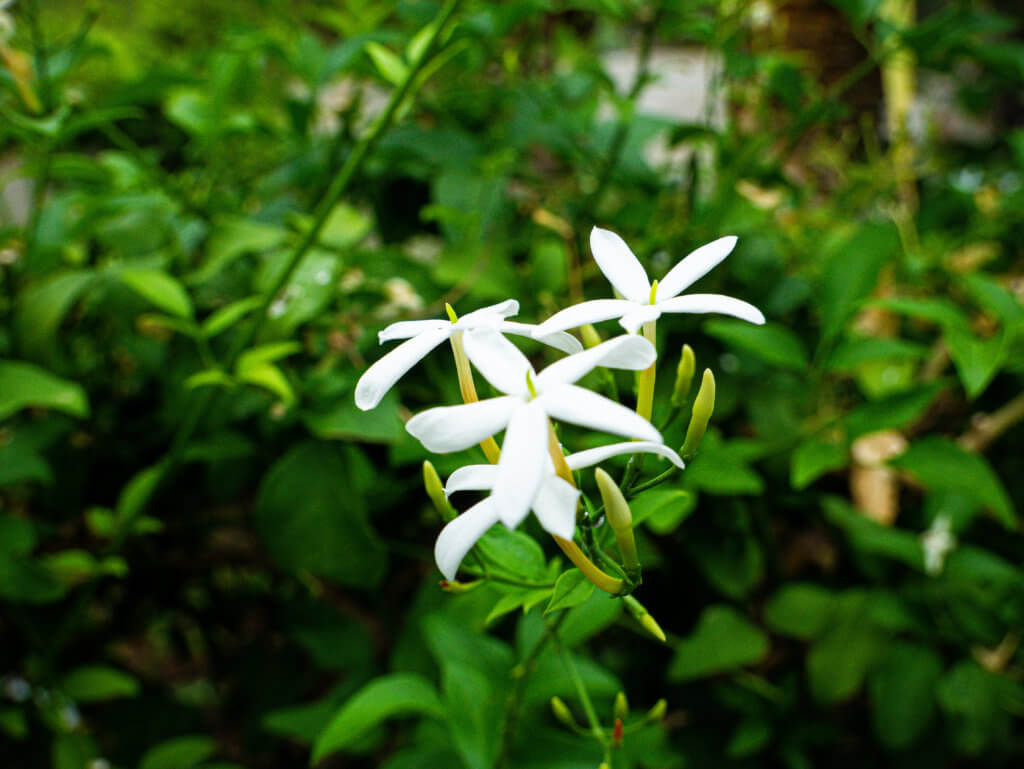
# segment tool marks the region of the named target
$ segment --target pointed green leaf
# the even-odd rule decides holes
[[[20,361],[0,360],[0,419],[4,419],[23,409],[31,407],[46,408],[64,412],[79,417],[89,416],[89,405],[85,391],[76,383],[60,378],[40,367]]]

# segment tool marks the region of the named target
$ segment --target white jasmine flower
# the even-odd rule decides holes
[[[934,520],[929,528],[921,534],[920,539],[924,555],[924,564],[925,572],[930,576],[937,576],[942,573],[947,556],[957,546],[957,538],[952,533],[952,520],[948,514],[940,514]]]
[[[395,322],[378,333],[379,343],[399,339],[407,340],[372,365],[358,381],[355,392],[355,403],[361,410],[368,410],[377,406],[383,397],[400,378],[431,351],[456,333],[481,328],[494,329],[499,332],[531,337],[537,329],[534,325],[508,321],[507,318],[519,312],[519,302],[511,299],[498,304],[479,309],[460,318],[454,323],[448,320],[420,320]],[[571,354],[583,349],[577,339],[563,332],[536,336],[539,341]]]
[[[660,433],[645,419],[624,406],[573,384],[596,366],[644,370],[656,360],[655,348],[640,336],[621,336],[553,363],[537,375],[524,354],[493,329],[480,329],[467,334],[464,341],[466,354],[483,376],[497,389],[506,395],[468,404],[430,409],[411,418],[405,427],[431,451],[446,453],[465,449],[506,428],[491,499],[498,519],[513,529],[527,513],[543,480],[548,443],[549,417],[626,437],[662,443]]]
[[[662,280],[652,286],[643,267],[624,241],[617,234],[596,227],[592,229],[590,241],[593,256],[604,275],[623,298],[586,301],[557,313],[538,327],[536,334],[541,335],[620,317],[620,323],[629,333],[636,333],[643,324],[656,320],[664,313],[719,313],[733,316],[758,324],[766,322],[763,314],[751,304],[731,297],[715,294],[694,294],[683,296],[678,295],[725,259],[734,248],[737,238],[733,236],[724,237],[698,248],[673,267]]]
[[[439,569],[447,579],[453,580],[464,557],[486,531],[500,520],[491,497],[487,497],[447,524],[439,534],[435,547],[435,560]],[[532,509],[542,527],[551,534],[570,541],[573,536],[579,491],[555,474],[553,465],[548,455],[544,477],[531,504]],[[682,468],[683,462],[676,452],[664,444],[644,441],[634,441],[603,446],[568,455],[566,461],[570,469],[575,470],[594,465],[612,456],[645,452],[658,454]],[[466,465],[451,474],[445,488],[446,497],[463,490],[492,490],[496,484],[499,470],[497,465]]]

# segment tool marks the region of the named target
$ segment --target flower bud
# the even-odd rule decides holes
[[[602,341],[601,337],[592,324],[585,324],[580,330],[584,346],[588,349],[600,344]]]
[[[695,356],[692,348],[687,344],[683,344],[681,358],[677,368],[677,375],[671,400],[672,406],[679,408],[685,403],[690,391],[695,372]]]
[[[639,580],[640,569],[632,523],[632,515],[627,501],[615,481],[602,468],[596,468],[595,477],[605,508],[605,516],[614,533],[618,546],[623,558],[623,565],[628,576],[635,581]]]
[[[619,747],[622,742],[624,732],[622,719],[616,718],[614,723],[612,735],[612,743],[613,747]]]
[[[685,462],[693,459],[702,440],[714,409],[715,397],[715,382],[714,377],[710,369],[705,369],[701,385],[694,402],[691,418],[680,454]]]
[[[624,605],[637,622],[654,637],[662,642],[666,642],[666,637],[663,631],[658,624],[642,604],[632,596],[626,596],[623,600]]]
[[[664,699],[660,699],[648,712],[646,716],[647,721],[659,722],[664,718],[667,711],[667,701]]]
[[[619,691],[615,698],[613,713],[614,717],[619,720],[625,720],[628,716],[629,710],[628,701],[624,692]]]
[[[571,728],[575,728],[577,725],[571,712],[565,703],[558,697],[556,696],[551,698],[550,705],[552,711],[557,720]]]
[[[448,522],[456,518],[456,512],[447,500],[441,480],[435,468],[429,460],[424,460],[423,465],[423,476],[425,489],[434,506],[443,519]]]

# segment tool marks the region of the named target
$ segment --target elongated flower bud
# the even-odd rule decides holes
[[[667,711],[667,701],[664,699],[660,699],[648,712],[646,716],[647,720],[655,722],[661,721],[664,718]]]
[[[623,558],[623,565],[628,576],[636,582],[639,578],[639,565],[634,534],[632,526],[632,516],[628,503],[618,486],[608,473],[598,467],[595,471],[595,477],[604,505],[606,518],[615,535],[618,546]]]
[[[684,461],[689,461],[695,456],[705,433],[714,409],[715,399],[715,379],[710,369],[705,369],[700,388],[695,399],[691,418],[680,454]]]
[[[673,406],[679,408],[685,403],[690,391],[695,373],[695,356],[692,348],[687,344],[683,344],[682,351],[671,401]]]
[[[624,720],[628,717],[629,711],[628,701],[624,692],[620,691],[616,694],[613,711],[614,718],[625,721]]]
[[[477,587],[483,583],[483,580],[475,580],[468,582],[461,582],[454,580],[439,580],[439,586],[446,592],[454,594],[459,594],[467,592]]]
[[[551,698],[550,705],[552,711],[557,720],[571,728],[575,728],[577,725],[571,712],[565,703],[558,697],[556,696]]]
[[[632,596],[626,596],[623,600],[625,607],[643,628],[660,641],[665,642],[666,637],[663,631],[658,624],[642,604]]]
[[[454,519],[457,513],[447,500],[441,480],[435,468],[429,460],[424,460],[423,465],[423,476],[425,489],[434,506],[443,519],[448,522]]]
[[[588,349],[596,346],[602,342],[601,337],[592,324],[586,324],[580,328],[584,346]]]

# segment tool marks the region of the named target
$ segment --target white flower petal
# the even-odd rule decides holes
[[[500,303],[475,310],[458,319],[456,326],[461,329],[470,329],[483,322],[483,325],[492,325],[488,316],[497,316],[502,319],[519,314],[519,302],[513,298]]]
[[[594,227],[591,232],[590,243],[593,256],[599,267],[614,288],[624,297],[635,302],[649,303],[651,284],[644,269],[636,257],[621,237],[610,231]]]
[[[545,392],[537,399],[543,401],[545,409],[550,417],[585,427],[628,437],[659,443],[663,442],[661,435],[647,420],[624,406],[589,390],[569,384],[565,384]]]
[[[426,320],[400,321],[389,325],[378,333],[378,341],[382,344],[388,341],[410,338],[434,329],[449,328],[453,325],[449,321],[432,319]]]
[[[541,525],[547,532],[567,540],[572,540],[575,529],[576,511],[580,492],[560,477],[552,475],[547,477],[538,490],[533,502],[533,510]]]
[[[500,431],[507,425],[515,410],[522,407],[523,399],[516,396],[503,396],[467,404],[433,408],[415,415],[406,424],[407,431],[422,442],[428,450],[438,453],[446,453],[465,449]]]
[[[485,378],[499,391],[509,394],[528,394],[526,378],[527,372],[533,374],[533,368],[523,353],[496,330],[487,328],[467,332],[464,337],[464,349],[469,359]]]
[[[449,477],[444,489],[446,497],[458,491],[475,490],[492,490],[497,477],[497,466],[489,464],[475,464],[461,467],[454,471]]]
[[[733,316],[757,324],[765,324],[765,318],[761,311],[749,303],[729,296],[714,294],[688,294],[659,302],[658,307],[664,312],[687,313],[717,313]]]
[[[658,302],[676,296],[711,270],[727,257],[735,247],[737,240],[736,236],[726,236],[699,247],[685,257],[668,272],[663,280],[659,282],[656,298]]]
[[[435,544],[434,554],[437,565],[442,574],[449,580],[454,580],[461,562],[472,547],[498,521],[489,497],[473,506],[447,524],[440,533]]]
[[[665,444],[646,441],[630,441],[601,446],[568,455],[566,461],[570,469],[575,471],[584,467],[590,467],[614,456],[639,453],[653,453],[668,459],[679,468],[684,468],[684,463],[677,453]]]
[[[404,342],[377,361],[364,373],[357,383],[355,390],[355,404],[364,411],[376,407],[384,396],[398,380],[414,365],[449,337],[449,327],[439,327],[432,330],[428,330]]]
[[[579,340],[567,332],[560,331],[541,337],[536,337],[537,341],[560,350],[569,354],[573,354],[582,351],[583,347]],[[527,337],[534,338],[534,334],[538,327],[537,325],[505,321],[498,326],[498,330],[502,332]]]
[[[661,309],[656,305],[648,305],[639,307],[622,317],[619,322],[624,329],[631,334],[636,334],[645,323],[657,320],[661,314]]]
[[[588,350],[564,358],[550,365],[537,375],[536,381],[538,392],[563,384],[569,384],[577,381],[597,366],[634,370],[643,370],[653,364],[657,357],[655,349],[645,338],[638,336],[622,335],[606,341]]]
[[[545,474],[546,467],[544,460],[547,453],[548,437],[548,421],[540,400],[535,400],[515,412],[508,424],[498,464],[498,472],[491,496],[497,516],[509,528],[515,528],[527,514]]]
[[[635,309],[638,305],[634,302],[622,299],[602,299],[583,302],[560,311],[539,325],[533,333],[533,337],[537,339],[547,336],[555,332],[578,327],[589,324],[620,317]]]

